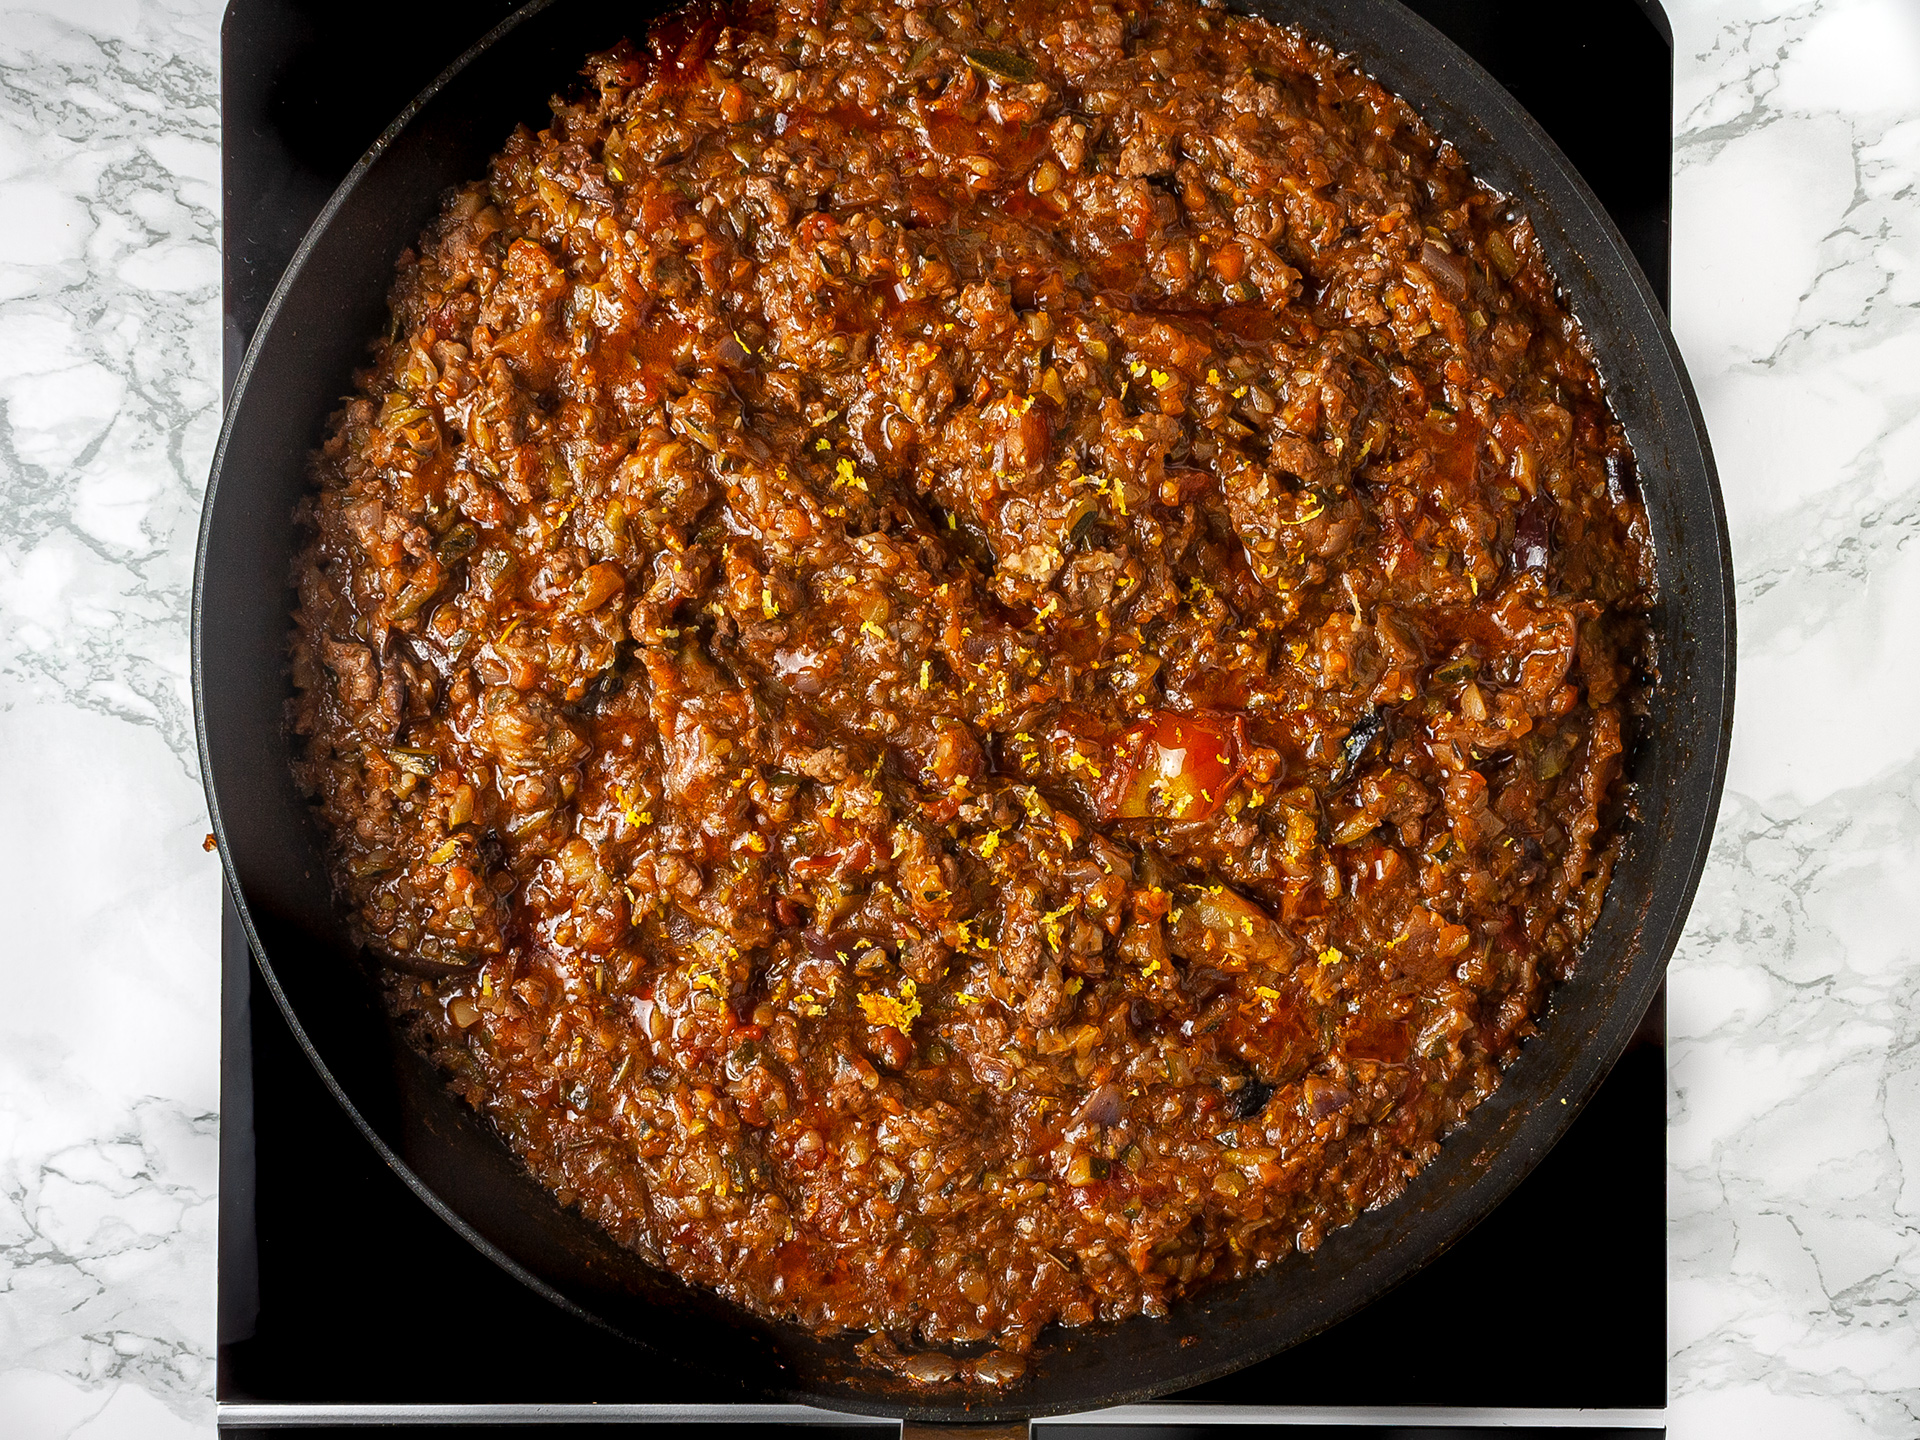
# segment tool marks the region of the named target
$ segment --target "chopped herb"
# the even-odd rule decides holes
[[[977,49],[966,52],[967,64],[979,72],[1007,84],[1026,84],[1035,81],[1039,69],[1033,60],[1014,52],[994,49]]]

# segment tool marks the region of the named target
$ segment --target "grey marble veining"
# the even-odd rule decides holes
[[[1670,1226],[1672,1434],[1684,1436],[1920,1436],[1920,972],[1910,918],[1920,897],[1920,663],[1912,638],[1920,594],[1920,7],[1911,0],[1674,0],[1678,55],[1674,320],[1712,430],[1727,493],[1738,573],[1742,649],[1736,751],[1719,833],[1671,983]],[[216,864],[198,845],[206,826],[191,744],[186,628],[195,518],[219,417],[217,5],[208,0],[0,1],[0,797],[0,1306],[0,1433],[10,1437],[163,1437],[211,1431],[217,1052]]]
[[[1688,1435],[1920,1436],[1920,968],[1910,918],[1920,891],[1920,671],[1913,638],[1920,603],[1920,215],[1920,7],[1898,0],[1797,5],[1689,4],[1673,7],[1678,46],[1674,322],[1712,428],[1731,519],[1742,632],[1735,754],[1713,852],[1671,980],[1669,1256],[1674,1430]]]
[[[187,618],[197,509],[218,420],[219,349],[217,9],[210,5],[76,3],[0,7],[0,772],[6,777],[0,840],[0,1380],[0,1435],[162,1436],[206,1432],[211,1422],[213,1259],[217,1084],[217,868],[198,843],[207,826],[197,779],[187,678]]]

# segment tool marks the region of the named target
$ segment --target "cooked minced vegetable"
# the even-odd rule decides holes
[[[293,641],[298,772],[331,832],[338,887],[410,1031],[545,1184],[651,1261],[766,1314],[884,1334],[874,1353],[922,1382],[1007,1383],[1044,1326],[1159,1313],[1201,1284],[1279,1260],[1398,1193],[1513,1059],[1598,911],[1616,846],[1626,710],[1644,679],[1652,569],[1628,446],[1524,218],[1476,181],[1405,105],[1311,38],[1192,2],[906,5],[780,0],[748,13],[690,12],[587,64],[587,85],[538,133],[520,131],[399,264],[391,325],[318,458]]]

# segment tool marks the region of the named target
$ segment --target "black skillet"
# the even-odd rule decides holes
[[[975,1423],[1138,1402],[1205,1381],[1276,1353],[1347,1316],[1435,1257],[1493,1209],[1560,1137],[1618,1057],[1658,986],[1699,878],[1719,801],[1732,715],[1733,603],[1724,513],[1703,423],[1659,306],[1611,220],[1557,149],[1502,89],[1444,37],[1391,0],[1247,0],[1237,7],[1301,26],[1349,52],[1463,152],[1475,172],[1526,209],[1590,337],[1634,447],[1658,560],[1660,684],[1631,766],[1641,811],[1576,977],[1555,992],[1550,1015],[1493,1095],[1397,1202],[1330,1236],[1319,1250],[1177,1306],[1168,1319],[1046,1335],[1020,1384],[997,1396],[926,1394],[860,1363],[850,1337],[827,1340],[762,1320],[647,1268],[550,1197],[390,1028],[329,898],[316,829],[291,782],[283,723],[294,506],[306,485],[306,458],[379,327],[394,257],[415,239],[447,187],[476,176],[516,122],[543,123],[551,95],[571,87],[584,55],[640,28],[657,7],[535,0],[483,39],[402,114],[348,176],[300,246],[270,303],[237,379],[210,479],[200,539],[194,607],[194,685],[202,766],[224,866],[265,979],[318,1072],[385,1159],[437,1213],[495,1261],[562,1307],[625,1335],[741,1396],[802,1401],[853,1411]]]

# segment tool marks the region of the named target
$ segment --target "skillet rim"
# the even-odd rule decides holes
[[[1236,0],[1234,6],[1321,37],[1409,104],[1442,140],[1462,139],[1433,115],[1436,106],[1464,112],[1494,144],[1516,152],[1529,189],[1509,191],[1530,215],[1551,215],[1554,226],[1535,225],[1564,291],[1570,275],[1584,275],[1593,289],[1625,286],[1632,299],[1620,349],[1650,337],[1660,343],[1642,362],[1676,413],[1666,438],[1685,453],[1671,473],[1707,511],[1674,548],[1704,555],[1701,575],[1718,571],[1718,590],[1702,584],[1688,617],[1700,639],[1700,671],[1662,679],[1663,687],[1691,682],[1709,752],[1683,759],[1674,795],[1652,798],[1651,808],[1675,813],[1684,849],[1679,886],[1652,887],[1633,937],[1622,946],[1632,971],[1588,1034],[1571,1038],[1570,1088],[1556,1096],[1516,1094],[1506,1079],[1482,1109],[1501,1099],[1522,1113],[1480,1174],[1447,1191],[1417,1245],[1404,1241],[1331,1287],[1334,1299],[1308,1321],[1249,1341],[1250,1331],[1181,1367],[1175,1317],[1202,1318],[1212,1297],[1259,1282],[1259,1273],[1184,1302],[1156,1327],[1147,1351],[1160,1373],[1102,1397],[1100,1404],[1132,1403],[1219,1377],[1277,1353],[1348,1317],[1435,1259],[1500,1204],[1564,1134],[1622,1053],[1664,976],[1704,869],[1724,782],[1733,717],[1735,608],[1726,515],[1704,420],[1666,317],[1616,227],[1582,177],[1528,113],[1472,59],[1425,21],[1389,0]],[[209,475],[196,548],[192,613],[192,674],[197,750],[224,876],[258,968],[300,1046],[331,1093],[381,1157],[435,1213],[496,1264],[562,1309],[671,1360],[683,1360],[621,1330],[500,1249],[426,1183],[369,1120],[324,1059],[275,973],[243,891],[220,802],[206,716],[205,594],[214,522],[230,441],[269,338],[312,253],[366,176],[417,118],[475,61],[530,20],[569,0],[532,0],[492,27],[416,96],[349,171],[302,238],[261,316],[235,378]],[[746,1391],[863,1414],[978,1422],[1066,1413],[1088,1408],[1085,1396],[1017,1404],[936,1404],[833,1385],[815,1389],[774,1382],[762,1388],[722,1374],[715,1377]],[[1115,1334],[1117,1326],[1058,1334],[1043,1350],[1065,1350]],[[1606,375],[1610,346],[1598,344],[1591,306],[1575,307]],[[1356,26],[1373,29],[1371,50],[1336,37]],[[1434,96],[1426,104],[1409,93],[1408,72]],[[1477,177],[1486,167],[1462,144]],[[1552,1008],[1530,1049],[1545,1041]],[[1334,12],[1358,17],[1339,25]],[[1595,962],[1583,946],[1582,968]]]

